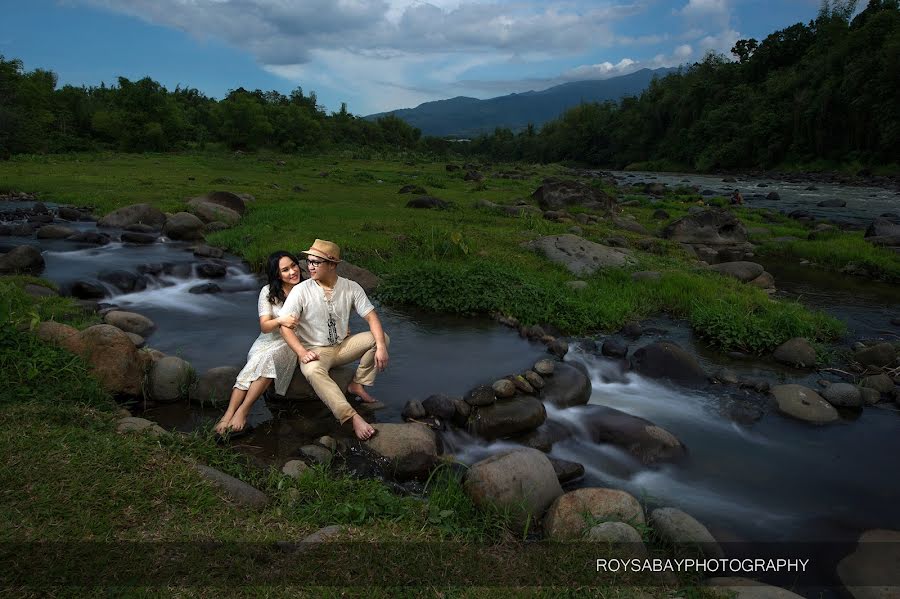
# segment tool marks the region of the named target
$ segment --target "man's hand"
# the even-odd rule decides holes
[[[378,372],[384,371],[388,364],[389,358],[388,352],[386,347],[382,346],[377,346],[375,354],[375,362]]]
[[[299,360],[300,363],[305,364],[319,359],[319,355],[315,352],[309,350],[304,353],[300,355]]]

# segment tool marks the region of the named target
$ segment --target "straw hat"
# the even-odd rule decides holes
[[[341,262],[340,257],[340,247],[336,244],[326,240],[316,239],[309,250],[300,252],[303,254],[310,255],[332,262],[337,263]]]

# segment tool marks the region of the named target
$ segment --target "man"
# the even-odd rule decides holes
[[[347,390],[367,403],[376,401],[364,388],[374,383],[377,371],[383,371],[388,363],[388,349],[389,340],[371,303],[360,285],[354,281],[338,276],[336,271],[340,258],[340,247],[329,241],[316,239],[309,250],[304,252],[310,277],[294,287],[286,299],[282,313],[296,315],[300,321],[293,329],[282,325],[281,332],[286,342],[296,354],[302,372],[313,388],[319,398],[323,400],[342,425],[349,420],[358,439],[367,440],[376,432],[348,403],[343,392],[329,375],[329,369],[360,359],[360,364]],[[348,324],[351,307],[368,323],[370,331],[348,336]]]

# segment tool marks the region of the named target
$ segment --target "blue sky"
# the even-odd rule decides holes
[[[821,0],[613,0],[609,1],[459,0],[0,0],[0,55],[23,60],[26,69],[43,68],[57,72],[60,84],[93,85],[114,83],[118,75],[134,79],[149,76],[172,90],[177,85],[194,87],[217,99],[236,87],[288,92],[297,86],[316,91],[320,104],[333,111],[346,101],[351,112],[363,115],[461,95],[482,98],[544,88],[567,81],[605,78],[647,67],[672,66],[696,60],[709,50],[727,53],[738,38],[762,38],[777,29],[816,18]]]

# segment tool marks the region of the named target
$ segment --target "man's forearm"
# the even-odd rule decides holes
[[[281,333],[288,346],[294,351],[298,358],[305,354],[306,350],[292,328],[282,325],[281,328]]]
[[[370,328],[370,330],[373,335],[377,347],[386,347],[387,345],[382,325],[374,309],[365,318]]]

